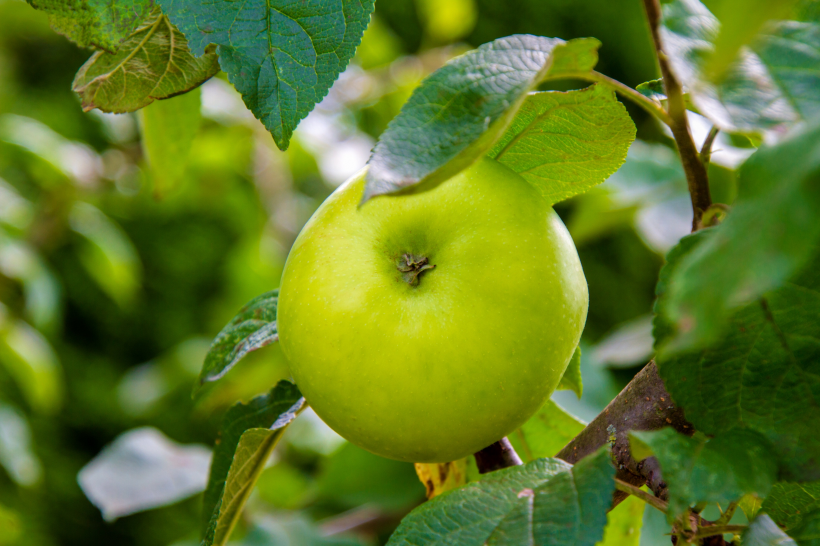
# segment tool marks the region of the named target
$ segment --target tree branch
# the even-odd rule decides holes
[[[522,461],[512,446],[508,439],[505,437],[500,440],[481,450],[475,454],[476,463],[481,474],[500,469],[523,464]]]
[[[667,99],[668,113],[671,120],[670,128],[674,137],[684,169],[691,198],[693,210],[693,232],[699,227],[702,214],[712,203],[710,193],[706,168],[701,161],[689,128],[682,88],[671,68],[660,37],[659,27],[661,16],[661,9],[659,0],[643,0],[644,6],[651,32],[662,76]]]
[[[682,410],[674,405],[657,371],[654,361],[650,361],[633,379],[627,386],[595,419],[555,456],[572,464],[597,451],[603,445],[610,444],[616,466],[616,478],[630,485],[640,486],[646,483],[659,499],[666,501],[668,496],[656,459],[652,458],[637,462],[632,458],[629,446],[628,431],[656,430],[669,426],[682,433],[689,435],[694,434],[694,427],[685,420]],[[614,505],[627,497],[623,491],[616,491]]]
[[[668,510],[668,503],[644,491],[638,487],[623,481],[616,478],[615,482],[617,490],[637,497],[665,514]]]

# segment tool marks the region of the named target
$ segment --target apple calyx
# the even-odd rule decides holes
[[[425,271],[435,268],[435,265],[430,264],[427,257],[404,253],[397,261],[396,267],[402,274],[403,280],[411,286],[417,286],[419,283],[419,276]]]

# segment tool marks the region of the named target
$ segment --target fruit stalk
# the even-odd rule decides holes
[[[475,454],[476,463],[481,474],[500,469],[523,464],[522,461],[512,446],[508,439],[505,437],[500,440],[481,450]]]

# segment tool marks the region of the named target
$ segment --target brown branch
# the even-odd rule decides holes
[[[719,132],[719,128],[716,126],[712,126],[701,148],[700,155],[701,161],[706,169],[708,169],[708,166],[711,160],[712,148],[714,142]]]
[[[522,464],[522,461],[506,437],[481,450],[475,454],[476,463],[481,474],[505,468]]]
[[[663,49],[659,28],[661,17],[661,9],[659,0],[644,0],[644,6],[652,36],[667,98],[668,112],[672,122],[670,127],[677,146],[684,169],[691,198],[693,210],[693,232],[698,228],[702,214],[712,203],[710,193],[706,168],[701,161],[689,128],[682,88],[680,83],[670,67],[667,56]]]
[[[666,501],[668,496],[656,460],[652,458],[637,462],[632,458],[629,446],[628,432],[633,430],[640,431],[656,430],[669,426],[682,433],[689,435],[694,434],[694,427],[684,419],[682,410],[673,403],[652,361],[643,368],[626,387],[595,419],[555,456],[572,464],[597,451],[602,446],[610,444],[616,466],[616,478],[631,485],[640,486],[646,483],[659,499]],[[614,505],[626,498],[626,492],[616,491]]]

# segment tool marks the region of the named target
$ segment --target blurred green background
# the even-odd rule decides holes
[[[363,166],[376,139],[422,77],[462,51],[510,33],[529,33],[566,38],[594,36],[603,41],[599,71],[633,86],[656,77],[648,33],[638,0],[378,0],[375,16],[354,61],[316,110],[300,126],[289,150],[281,153],[221,75],[197,91],[131,116],[83,112],[70,86],[75,72],[89,55],[49,29],[46,17],[19,0],[0,0],[0,545],[198,545],[201,470],[224,410],[238,399],[248,400],[289,375],[277,346],[256,353],[194,401],[190,392],[210,340],[248,299],[277,286],[289,246],[311,213],[336,186]],[[688,228],[690,217],[684,180],[667,136],[640,111],[628,105],[640,135],[625,166],[602,187],[556,207],[575,237],[590,287],[590,313],[583,341],[584,397],[579,401],[568,391],[554,395],[560,404],[587,421],[599,412],[651,355],[649,320],[656,277],[665,253]],[[412,465],[381,459],[345,443],[308,411],[288,430],[249,504],[236,544],[382,544],[403,515],[425,498]],[[108,490],[107,521],[82,490],[77,474],[119,436],[133,429],[172,454],[192,474],[184,484],[172,475],[157,475],[173,504],[124,516],[135,507],[111,508],[115,500]],[[141,116],[178,101],[201,101],[201,125],[179,178],[153,171],[141,141]],[[732,201],[735,163],[747,153],[726,140],[711,166],[717,200]],[[151,454],[107,450],[116,478],[128,480],[116,464],[151,463]],[[661,521],[653,515],[641,541],[643,545],[669,543]],[[696,136],[707,130],[694,121]]]

